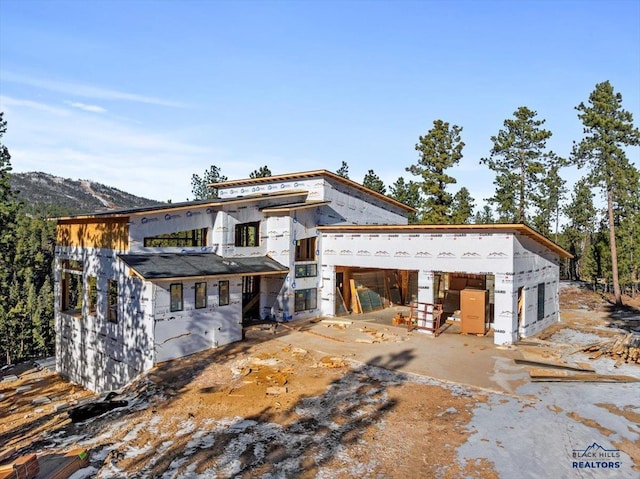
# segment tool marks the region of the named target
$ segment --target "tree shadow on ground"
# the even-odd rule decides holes
[[[188,476],[256,478],[254,477],[315,477],[321,467],[332,461],[342,461],[343,453],[348,446],[356,446],[369,428],[378,426],[388,413],[396,407],[397,401],[389,397],[388,389],[406,382],[406,376],[393,370],[402,368],[416,357],[411,349],[396,354],[376,357],[365,364],[354,366],[337,378],[320,394],[302,396],[285,411],[267,407],[251,415],[219,419],[196,420],[189,417],[171,418],[172,424],[164,425],[170,430],[176,431],[170,437],[161,433],[162,425],[150,421],[137,423],[133,428],[158,428],[158,433],[133,460],[128,454],[133,446],[116,441],[102,448],[95,448],[93,453],[104,458],[103,469],[126,472],[127,477],[173,477],[184,474]],[[108,431],[108,424],[103,424],[101,430],[94,431],[93,437]],[[358,475],[359,464],[350,464],[353,475]],[[172,385],[177,388],[186,386],[187,379]],[[239,350],[230,353],[243,353]]]

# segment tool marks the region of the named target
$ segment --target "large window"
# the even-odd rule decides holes
[[[108,307],[107,318],[109,322],[118,323],[118,285],[117,281],[113,280],[108,280]]]
[[[198,309],[207,308],[207,282],[195,282],[195,308]]]
[[[295,278],[308,277],[317,277],[317,263],[310,263],[308,264],[295,264]]]
[[[183,311],[183,287],[182,283],[175,283],[170,285],[170,312]]]
[[[308,289],[301,289],[295,291],[295,312],[315,309],[317,306],[317,288],[312,288]]]
[[[229,305],[229,283],[228,279],[223,281],[219,281],[218,286],[219,284],[219,305],[222,306]]]
[[[207,246],[207,228],[200,228],[202,229],[197,229],[164,234],[151,237],[144,237],[144,247],[202,247]]]
[[[83,265],[82,261],[74,260],[63,260],[61,264],[62,268],[61,283],[62,292],[61,299],[61,311],[81,318],[83,302],[83,280],[82,276],[83,270]]]
[[[317,237],[314,236],[309,238],[301,239],[296,241],[295,258],[296,261],[312,261],[316,259],[316,243]]]
[[[240,224],[236,225],[235,230],[235,246],[242,247],[254,247],[259,246],[259,222],[248,223]]]
[[[544,310],[545,300],[545,283],[542,283],[538,284],[538,301],[537,320],[541,320],[543,319],[545,314]]]

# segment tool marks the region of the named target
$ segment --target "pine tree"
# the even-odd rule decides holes
[[[562,202],[567,191],[566,182],[560,175],[560,169],[567,164],[565,160],[552,154],[549,156],[548,169],[541,179],[538,190],[533,196],[533,202],[536,212],[531,221],[534,228],[545,236],[550,236],[552,232],[555,234],[555,240],[557,243],[558,237],[559,220]]]
[[[493,216],[493,213],[489,205],[484,205],[481,211],[476,212],[474,223],[477,224],[494,224],[495,220]]]
[[[382,194],[386,194],[386,188],[384,184],[380,178],[376,175],[373,169],[369,169],[364,177],[362,185],[374,191],[376,191]]]
[[[419,184],[422,196],[420,207],[420,219],[421,223],[445,224],[450,222],[453,197],[447,190],[448,185],[455,184],[457,180],[444,172],[458,163],[463,156],[462,151],[465,144],[461,140],[462,128],[456,125],[450,126],[450,124],[441,120],[434,120],[433,128],[428,131],[426,135],[419,137],[419,142],[415,145],[415,149],[420,154],[417,164],[407,167],[407,171],[420,178]]]
[[[349,179],[349,168],[346,162],[342,160],[341,165],[341,167],[336,171],[337,175],[338,175],[346,179]]]
[[[272,176],[271,170],[265,165],[254,171],[250,174],[250,178],[254,179],[257,178],[269,177]]]
[[[407,184],[403,177],[399,177],[394,184],[390,186],[390,197],[406,205],[417,209],[420,202],[420,197],[419,184],[410,180]],[[417,223],[417,218],[416,213],[409,213],[408,222],[412,224]]]
[[[640,132],[633,124],[632,114],[622,108],[622,95],[615,92],[609,80],[596,85],[589,97],[589,104],[580,103],[576,108],[579,118],[583,124],[585,137],[573,147],[572,157],[579,167],[588,166],[589,170],[588,176],[592,185],[601,189],[606,197],[611,261],[611,274],[615,303],[621,305],[622,299],[619,281],[618,261],[615,226],[616,226],[615,205],[624,194],[626,178],[632,168],[625,154],[625,147],[636,146],[640,143]]]
[[[193,174],[191,179],[192,191],[195,200],[199,200],[213,198],[217,196],[217,189],[208,185],[224,182],[228,179],[226,176],[221,175],[221,169],[215,165],[211,165],[209,169],[205,171],[202,177],[196,174]]]
[[[475,203],[467,188],[463,186],[453,197],[451,220],[451,224],[466,224],[470,223],[473,217],[473,212],[475,208]]]
[[[10,180],[11,170],[10,155],[8,149],[1,141],[7,129],[7,123],[4,119],[4,112],[0,112],[0,356],[8,363],[12,361],[13,344],[14,340],[12,335],[15,331],[15,321],[12,317],[10,312],[12,308],[11,296],[10,292],[13,278],[13,265],[15,246],[15,233],[17,216],[19,208],[16,193],[11,189]]]
[[[555,156],[551,153],[545,152],[546,140],[551,137],[552,133],[541,128],[545,120],[535,120],[537,113],[523,106],[514,112],[514,119],[508,119],[504,121],[504,129],[499,131],[496,136],[490,137],[493,144],[490,157],[481,159],[481,163],[487,164],[491,170],[496,173],[496,194],[487,200],[491,203],[496,205],[501,221],[522,223],[527,221],[527,210],[535,196],[549,159]]]
[[[569,222],[563,229],[563,247],[569,251],[574,257],[569,260],[568,277],[573,280],[586,279],[587,270],[591,269],[588,264],[592,259],[588,252],[591,246],[591,239],[595,232],[597,212],[593,202],[593,193],[586,179],[581,179],[575,184],[570,203],[562,209]]]

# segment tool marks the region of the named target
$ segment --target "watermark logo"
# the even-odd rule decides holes
[[[617,469],[621,467],[620,454],[620,450],[616,449],[607,449],[595,442],[584,449],[574,449],[572,452],[572,469]]]

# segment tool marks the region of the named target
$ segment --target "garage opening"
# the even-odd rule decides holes
[[[367,313],[381,310],[394,306],[408,306],[408,316],[412,315],[411,304],[416,309],[428,303],[418,303],[418,271],[408,270],[345,267],[336,267],[335,274],[336,288],[335,315],[339,316],[354,313]],[[473,334],[487,334],[493,322],[494,313],[495,275],[479,274],[460,272],[435,271],[433,275],[433,284],[420,286],[433,289],[433,303],[440,306],[442,310],[437,329],[446,323],[458,324],[461,332]]]
[[[335,279],[336,287],[335,315],[337,316],[353,313],[366,313],[381,310],[392,306],[403,305],[408,305],[417,298],[418,290],[418,271],[348,267],[336,267]]]

